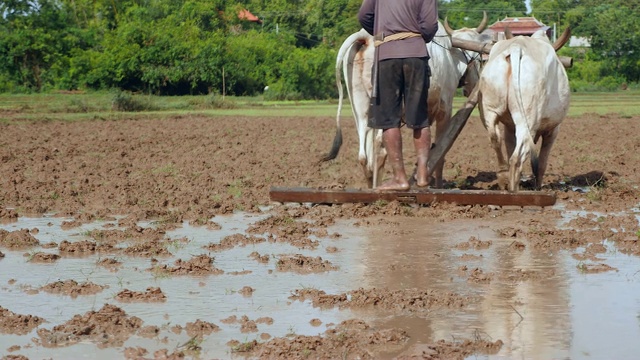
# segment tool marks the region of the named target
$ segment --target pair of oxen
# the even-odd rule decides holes
[[[568,28],[553,45],[542,30],[530,37],[520,36],[514,37],[506,30],[506,40],[495,41],[493,36],[486,34],[487,13],[477,28],[452,29],[446,20],[439,23],[439,28],[434,40],[426,45],[430,56],[431,79],[428,95],[428,116],[435,125],[434,145],[453,140],[444,137],[452,120],[453,100],[457,88],[462,87],[466,99],[466,117],[478,103],[481,119],[488,132],[491,144],[497,155],[499,165],[498,182],[511,191],[518,191],[524,161],[530,159],[536,188],[541,187],[551,148],[557,136],[560,124],[568,111],[570,90],[564,65],[556,54],[569,38]],[[371,73],[374,56],[373,38],[364,29],[347,37],[338,52],[336,66],[336,81],[339,91],[339,102],[336,120],[337,128],[332,148],[322,160],[327,161],[336,158],[342,143],[342,132],[340,122],[343,98],[342,71],[356,124],[359,143],[358,159],[370,187],[375,187],[381,179],[386,152],[382,144],[381,131],[367,127],[372,86]],[[433,187],[443,188],[444,153],[435,163],[430,162],[429,171],[433,179]],[[541,137],[539,154],[535,145]],[[489,53],[488,60],[482,60],[485,52]]]

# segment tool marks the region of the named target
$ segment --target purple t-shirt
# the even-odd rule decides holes
[[[378,51],[379,60],[395,58],[423,57],[428,56],[425,44],[432,40],[438,29],[437,0],[364,0],[358,14],[358,19],[363,28],[371,35],[382,33],[386,36],[402,32],[411,32],[421,34],[422,36],[386,42],[379,46]],[[378,13],[376,13],[376,2],[378,2]]]

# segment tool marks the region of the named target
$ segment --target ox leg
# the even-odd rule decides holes
[[[364,170],[365,176],[367,180],[369,188],[375,188],[376,185],[375,180],[375,163],[376,159],[374,158],[375,154],[375,145],[374,140],[375,130],[368,127],[366,128],[365,145],[366,161]]]
[[[401,129],[399,128],[391,128],[383,131],[383,139],[385,148],[389,156],[389,161],[392,167],[393,177],[389,180],[378,187],[377,190],[383,191],[388,190],[404,190],[409,189],[410,185],[407,179],[403,159]]]
[[[516,144],[516,137],[514,128],[509,129],[502,121],[501,127],[500,125],[501,137],[505,145],[506,153],[506,159],[511,159],[515,152]],[[510,185],[510,172],[509,163],[505,163],[500,165],[501,169],[499,181],[503,189],[511,189]],[[510,117],[508,121],[512,121]]]
[[[556,127],[549,133],[542,135],[542,142],[539,154],[538,160],[537,169],[531,169],[534,173],[535,179],[535,189],[540,189],[541,188],[546,170],[551,149],[554,143],[559,132],[559,127]]]
[[[371,133],[372,129],[368,128],[366,122],[360,121],[356,124],[358,125],[359,148],[358,161],[362,169],[369,188],[371,188],[373,184],[373,175],[370,166],[369,162],[371,161],[372,150],[370,149],[371,145],[371,141],[368,139],[372,137],[370,133]]]
[[[386,161],[387,153],[386,149],[382,145],[382,130],[375,130],[374,143],[374,154],[376,154],[376,161],[373,169],[374,173],[373,178],[373,188],[376,188],[381,182],[383,173],[384,165]]]
[[[509,166],[503,152],[503,141],[509,137],[505,128],[498,119],[497,113],[489,112],[485,112],[483,117],[483,121],[486,129],[487,129],[493,150],[496,154],[499,169],[497,173],[498,182],[501,188],[505,188],[508,186],[506,177]]]
[[[530,151],[535,151],[535,149],[530,149],[526,140],[527,138],[529,130],[527,126],[516,126],[515,134],[516,142],[515,148],[509,159],[509,190],[514,192],[519,190],[520,180],[523,164]]]

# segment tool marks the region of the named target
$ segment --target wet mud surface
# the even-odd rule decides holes
[[[640,271],[640,118],[589,115],[565,119],[552,153],[543,190],[556,193],[558,203],[546,209],[445,204],[422,206],[397,203],[326,205],[272,204],[269,200],[270,186],[364,188],[366,184],[357,162],[357,138],[352,122],[343,122],[345,141],[337,161],[316,163],[332,142],[335,121],[328,118],[254,118],[181,116],[167,119],[135,119],[115,121],[41,122],[16,121],[0,124],[0,353],[5,358],[103,358],[152,359],[207,358],[269,358],[428,359],[509,358],[634,357],[640,346],[623,341],[640,334]],[[472,117],[447,157],[445,176],[447,188],[497,189],[496,160],[479,120]],[[405,131],[405,160],[407,169],[413,169],[411,140]]]

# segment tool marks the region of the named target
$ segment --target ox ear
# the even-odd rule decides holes
[[[512,32],[511,31],[508,26],[506,26],[504,31],[505,39],[512,39],[514,36]]]
[[[488,21],[488,19],[486,11],[483,11],[483,18],[481,22],[477,28],[476,27],[476,31],[479,33],[482,33],[486,28]]]
[[[570,27],[567,27],[561,35],[552,45],[554,49],[556,52],[561,48],[567,43],[571,36],[571,32]]]
[[[446,32],[451,36],[452,36],[454,31],[450,26],[448,22],[448,17],[445,17],[444,23],[443,25],[445,29]]]

